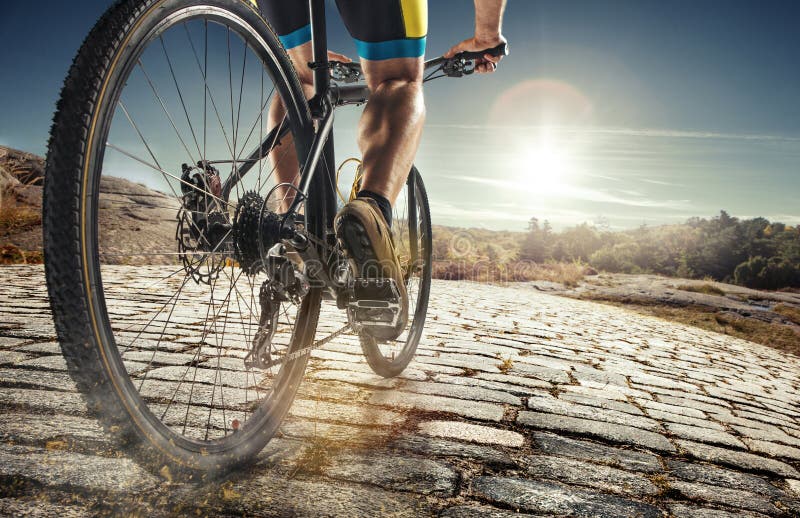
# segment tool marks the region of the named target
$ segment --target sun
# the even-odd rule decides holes
[[[570,161],[566,151],[548,142],[537,142],[523,147],[517,154],[515,171],[519,176],[520,183],[529,189],[538,192],[550,192],[558,190],[570,173]]]

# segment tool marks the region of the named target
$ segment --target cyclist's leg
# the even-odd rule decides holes
[[[285,183],[297,184],[299,177],[299,164],[292,136],[289,134],[275,147],[270,156],[271,164],[274,169],[276,184]],[[313,74],[306,64],[312,60],[312,54],[311,43],[309,42],[288,50],[287,52],[294,65],[299,79],[307,98],[311,98],[314,92],[313,83]],[[268,128],[274,128],[281,124],[286,112],[280,98],[275,97],[270,105],[268,117]],[[275,193],[282,204],[276,209],[280,212],[288,210],[294,198],[294,191],[287,188],[281,188]]]
[[[357,277],[373,278],[377,264],[377,277],[392,279],[399,295],[396,326],[370,326],[369,322],[362,322],[372,337],[379,340],[394,340],[403,332],[408,320],[408,298],[403,270],[386,224],[391,224],[391,208],[405,183],[418,147],[425,115],[424,101],[422,92],[423,62],[427,24],[427,0],[336,0],[346,26],[355,39],[371,95],[360,121],[358,139],[363,157],[364,178],[360,195],[340,211],[335,221],[337,237],[353,263]]]
[[[384,196],[392,205],[403,188],[417,152],[425,118],[425,109],[422,88],[423,58],[398,58],[378,61],[362,59],[362,64],[371,92],[370,98],[359,122],[358,143],[363,156],[364,174],[362,189]]]
[[[258,0],[260,10],[277,33],[295,67],[298,76],[307,98],[313,97],[313,76],[307,64],[312,61],[311,34],[308,6],[308,2],[279,0]],[[298,181],[299,169],[298,160],[291,136],[287,136],[276,147],[270,155],[271,164],[274,169],[276,183],[290,183],[294,184]],[[270,105],[268,116],[268,128],[278,127],[283,120],[286,111],[277,95]],[[282,202],[279,211],[287,210],[294,197],[291,189],[280,189],[276,194]]]
[[[359,0],[336,0],[346,26],[356,42],[371,94],[359,125],[359,144],[363,157],[365,174],[362,189],[379,195],[393,204],[404,185],[418,148],[425,116],[424,100],[422,92],[423,60],[427,28],[427,0],[386,0],[379,2]]]

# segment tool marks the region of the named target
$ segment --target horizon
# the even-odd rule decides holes
[[[789,66],[800,39],[790,22],[800,11],[792,2],[775,2],[768,10],[746,1],[726,2],[723,10],[712,3],[673,2],[666,6],[654,1],[616,3],[509,0],[504,31],[512,51],[494,75],[427,84],[428,122],[417,162],[429,191],[434,223],[461,228],[524,231],[531,217],[547,220],[558,230],[582,223],[606,222],[614,230],[684,222],[691,217],[712,218],[722,209],[741,219],[761,217],[791,225],[800,224],[800,208],[795,200],[800,189],[800,106],[795,99],[800,87],[800,70]],[[0,85],[0,144],[42,155],[60,86],[80,42],[109,2],[93,0],[72,6],[53,1],[48,9],[21,3],[7,7],[0,28],[4,42],[0,68],[16,71]],[[431,5],[428,57],[441,52],[471,32],[471,11],[455,0],[439,0]],[[353,140],[357,110],[338,111],[337,156],[340,162],[357,154]],[[334,9],[329,9],[331,48],[353,55],[353,45]],[[50,43],[53,33],[61,37],[57,45]]]

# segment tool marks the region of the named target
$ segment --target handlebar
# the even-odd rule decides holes
[[[473,52],[466,51],[457,54],[450,58],[440,57],[425,62],[425,70],[441,65],[451,64],[458,61],[475,61],[482,58],[487,54],[495,57],[508,55],[508,44],[504,42],[492,48],[481,51]]]
[[[436,69],[430,75],[426,77],[425,81],[445,76],[452,77],[460,77],[474,73],[477,61],[486,55],[497,56],[504,56],[509,54],[508,44],[504,42],[492,48],[475,52],[461,52],[450,58],[440,57],[426,61],[424,65],[425,70]],[[329,65],[332,79],[339,82],[352,83],[360,81],[364,76],[360,63],[352,62],[329,61]],[[434,76],[437,71],[442,71],[442,75]]]

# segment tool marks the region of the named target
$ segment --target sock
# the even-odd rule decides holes
[[[388,199],[381,195],[368,190],[362,190],[357,193],[357,197],[364,197],[373,199],[377,204],[385,219],[389,228],[392,226],[392,206]]]

